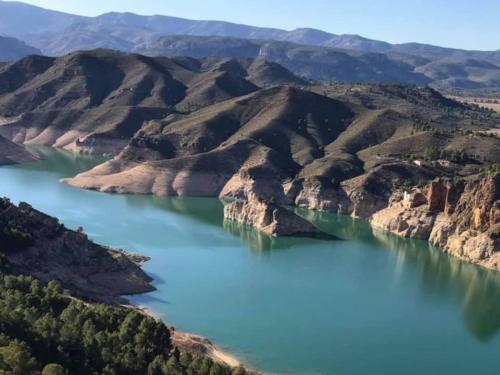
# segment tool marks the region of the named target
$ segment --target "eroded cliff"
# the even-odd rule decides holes
[[[478,264],[491,269],[500,270],[500,174],[493,174],[453,180],[445,179],[437,179],[422,189],[415,189],[409,193],[404,193],[399,192],[393,195],[390,206],[374,214],[371,220],[373,227],[389,231],[401,236],[425,239],[452,255],[469,262]]]

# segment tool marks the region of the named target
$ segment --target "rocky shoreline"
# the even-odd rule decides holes
[[[373,227],[394,233],[399,236],[427,240],[446,253],[463,260],[472,263],[494,270],[500,270],[500,173],[488,176],[477,176],[464,179],[451,180],[447,179],[437,179],[421,190],[416,188],[409,192],[397,192],[392,196],[388,207],[375,213],[370,220]]]
[[[263,200],[254,195],[250,195],[247,199],[243,200],[239,199],[228,202],[224,202],[224,219],[234,221],[243,225],[253,227],[269,236],[276,237],[286,236],[305,237],[316,237],[320,235],[320,231],[312,224],[289,210],[272,202]]]
[[[123,250],[101,246],[89,240],[82,227],[75,231],[68,229],[57,220],[34,209],[26,203],[21,203],[17,206],[3,197],[0,201],[0,249],[9,263],[14,273],[29,274],[44,282],[56,280],[74,296],[101,302],[116,303],[123,300],[122,295],[138,294],[153,291],[152,280],[139,266],[149,258],[134,254],[129,254]]]
[[[283,207],[288,206],[349,215],[369,220],[374,228],[391,232],[399,236],[427,240],[447,253],[463,260],[495,270],[500,270],[500,242],[498,237],[500,218],[500,179],[498,173],[487,176],[474,175],[464,178],[437,178],[424,186],[404,189],[387,183],[385,165],[365,175],[346,180],[336,187],[317,178],[279,182],[275,179],[255,179],[241,172],[233,176],[221,187],[193,195],[217,196],[225,203],[224,216],[226,220],[253,227],[270,236],[297,236],[316,237],[322,234],[310,223]],[[77,178],[63,181],[75,186],[89,188],[88,184],[81,184]],[[409,164],[394,166],[409,171],[419,168]],[[112,189],[108,186],[105,191],[119,193],[124,191],[115,185]],[[189,194],[190,187],[185,185],[184,190]],[[154,189],[143,193],[155,193]]]
[[[301,227],[307,236],[313,237],[318,234],[317,229],[308,222],[282,207],[285,204],[322,211],[338,213],[369,220],[373,228],[389,232],[402,237],[426,240],[446,253],[465,261],[493,270],[500,270],[500,173],[481,174],[462,178],[437,178],[423,186],[410,188],[393,187],[393,191],[381,189],[371,190],[368,184],[360,185],[358,180],[343,184],[337,189],[325,188],[320,182],[312,183],[301,183],[300,188],[287,186],[275,193],[257,188],[258,184],[245,182],[227,195],[237,198],[224,206],[225,219],[253,227],[270,236],[278,236],[301,235]],[[278,197],[279,204],[268,197]],[[269,198],[257,198],[256,193]],[[286,216],[279,216],[280,212],[286,212]]]

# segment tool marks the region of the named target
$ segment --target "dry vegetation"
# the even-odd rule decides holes
[[[477,96],[449,96],[449,98],[453,99],[460,102],[471,104],[475,104],[482,108],[492,109],[500,113],[500,97],[496,96],[487,97]]]

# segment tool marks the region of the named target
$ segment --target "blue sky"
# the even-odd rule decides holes
[[[25,2],[51,9],[91,16],[111,11],[126,11],[142,14],[161,14],[196,19],[214,19],[254,25],[291,29],[298,27],[312,27],[335,33],[356,33],[370,38],[399,43],[413,41],[460,48],[490,50],[500,49],[500,0],[48,0],[27,0]]]

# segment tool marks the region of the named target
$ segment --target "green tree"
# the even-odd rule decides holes
[[[61,365],[57,364],[47,364],[43,369],[41,375],[67,375],[67,373],[66,371]]]
[[[36,361],[33,357],[27,345],[16,340],[10,342],[7,346],[0,348],[0,358],[2,359],[3,365],[7,367],[6,369],[11,371],[13,375],[26,375],[37,374],[38,365]]]

